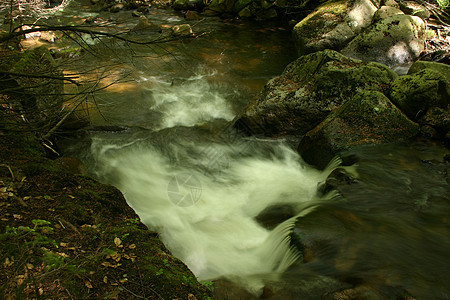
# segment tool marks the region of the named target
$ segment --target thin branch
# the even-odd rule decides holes
[[[86,101],[87,97],[87,96],[79,100],[79,102],[59,121],[58,122],[58,123],[43,136],[42,139],[45,140],[49,139],[53,134],[62,124],[77,108],[82,102]]]
[[[88,34],[113,38],[133,44],[145,45],[162,43],[179,39],[183,37],[170,37],[172,38],[164,37],[160,37],[152,40],[144,41],[140,41],[127,38],[124,37],[119,34],[109,33],[107,32],[94,30],[83,28],[79,26],[56,26],[42,25],[38,25],[39,27],[32,28],[15,31],[0,37],[0,43],[7,41],[26,34],[34,32],[49,31],[65,31],[81,33],[86,33]],[[28,25],[27,23],[23,25]]]
[[[78,86],[81,84],[71,78],[77,78],[79,77],[74,77],[70,78],[63,76],[64,77],[56,76],[41,74],[30,74],[20,73],[5,71],[0,71],[0,74],[14,76],[20,77],[37,78],[42,78],[53,79],[57,80],[68,81]]]

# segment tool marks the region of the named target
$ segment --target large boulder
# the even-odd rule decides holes
[[[300,57],[288,66],[282,74],[268,82],[257,97],[249,105],[238,123],[244,127],[252,134],[261,134],[269,136],[274,136],[282,134],[301,135],[312,129],[324,119],[331,111],[336,109],[357,92],[363,90],[386,92],[397,75],[384,65],[372,62],[367,63],[352,59],[332,50],[325,50]]]
[[[295,26],[293,30],[293,37],[299,56],[310,53],[326,49],[340,50],[365,28],[371,24],[373,15],[377,11],[377,7],[369,0],[347,0],[339,1],[331,0],[321,5]]]
[[[408,71],[404,66],[410,64],[415,61],[424,48],[425,42],[425,25],[423,20],[419,17],[400,14],[397,14],[379,21],[360,34],[347,45],[341,52],[347,56],[365,61],[374,61],[390,66],[388,67],[397,68],[399,73]]]
[[[329,115],[325,120],[303,137],[298,148],[299,152],[306,161],[323,168],[337,152],[353,146],[367,144],[377,144],[404,140],[415,136],[418,132],[418,125],[410,120],[383,94],[377,91],[363,91],[356,94],[348,101],[337,110]]]
[[[448,84],[446,77],[440,73],[430,69],[425,69],[416,73],[400,77],[395,80],[392,85],[389,93],[391,101],[397,106],[407,115],[413,120],[417,120],[426,113],[429,108],[434,107],[447,108],[449,103]]]

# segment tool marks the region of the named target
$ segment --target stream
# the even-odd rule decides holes
[[[246,291],[242,299],[263,297],[277,299],[323,299],[342,289],[354,292],[362,299],[407,299],[408,292],[418,299],[450,299],[450,243],[448,165],[444,160],[448,150],[436,143],[420,140],[410,143],[359,147],[340,154],[356,162],[339,170],[339,160],[333,161],[323,172],[305,164],[289,140],[265,139],[243,136],[229,125],[269,79],[280,74],[288,63],[296,58],[288,29],[276,24],[221,20],[213,17],[189,22],[196,32],[207,32],[203,37],[170,43],[156,47],[133,46],[132,50],[122,43],[104,45],[97,43],[91,47],[109,55],[99,56],[83,55],[78,67],[111,64],[117,77],[126,75],[127,80],[97,93],[90,111],[92,130],[80,138],[64,141],[64,155],[78,157],[84,162],[90,175],[119,188],[131,206],[150,229],[158,232],[165,245],[192,270],[199,280],[211,281],[224,278]],[[126,11],[115,14],[89,12],[84,4],[76,3],[61,14],[66,18],[112,17],[125,29],[134,27],[139,20]],[[147,17],[156,24],[170,26],[186,23],[181,15],[172,11],[152,9]],[[319,192],[328,178],[337,182],[330,193]],[[351,177],[341,181],[334,175],[344,168]]]

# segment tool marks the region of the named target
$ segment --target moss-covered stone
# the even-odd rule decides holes
[[[425,69],[416,73],[397,78],[392,84],[389,95],[392,102],[396,105],[412,119],[417,120],[426,113],[429,108],[436,107],[446,108],[449,103],[448,84],[446,77],[440,73],[429,69]]]
[[[384,65],[373,63],[366,63],[348,58],[335,51],[325,50],[300,57],[286,68],[282,75],[269,81],[257,97],[250,103],[239,122],[245,126],[251,133],[272,136],[283,134],[301,135],[312,129],[318,124],[333,110],[337,108],[359,91],[375,91],[386,92],[397,75]]]
[[[42,46],[31,50],[25,51],[10,70],[12,73],[24,74],[24,76],[16,76],[15,80],[24,92],[23,98],[20,101],[24,110],[28,112],[29,119],[45,119],[54,117],[61,109],[62,105],[63,81],[61,80],[46,77],[55,77],[59,78],[63,77],[62,71],[58,68],[48,49]],[[27,75],[37,76],[42,75],[43,77],[28,77]],[[28,100],[33,99],[33,101]]]
[[[445,136],[450,130],[450,108],[444,109],[436,107],[431,107],[427,112],[419,121],[419,123],[424,125],[428,125],[432,127],[439,133],[441,137],[445,137]]]
[[[341,52],[347,56],[365,61],[374,61],[385,64],[391,67],[411,63],[415,60],[424,48],[425,42],[425,25],[422,19],[418,17],[399,14],[381,20],[374,24],[351,41]]]
[[[408,75],[414,74],[419,72],[425,69],[429,69],[440,73],[446,77],[447,81],[447,92],[450,96],[450,65],[449,65],[442,63],[433,62],[427,61],[417,61],[413,63],[408,72]]]
[[[299,152],[306,161],[319,166],[324,167],[336,153],[342,150],[353,146],[365,144],[377,144],[404,140],[415,136],[418,132],[418,125],[409,120],[399,109],[395,107],[385,95],[377,91],[364,91],[358,93],[337,110],[331,114],[315,128],[307,133],[299,145]]]
[[[293,30],[293,37],[299,56],[309,53],[326,49],[340,50],[364,28],[370,25],[372,17],[376,10],[376,6],[367,0],[359,0],[353,1],[347,0],[339,1],[331,0],[321,5],[295,26]]]

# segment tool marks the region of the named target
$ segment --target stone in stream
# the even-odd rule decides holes
[[[353,146],[368,144],[377,144],[393,142],[405,140],[414,136],[418,133],[419,126],[407,118],[399,109],[395,107],[387,97],[378,91],[364,91],[358,93],[354,96],[337,110],[329,115],[324,121],[304,136],[299,145],[298,150],[306,162],[313,164],[321,168],[325,167],[332,157],[338,152]]]
[[[342,1],[331,0],[321,5],[295,26],[293,30],[293,37],[299,56],[309,53],[326,49],[340,50],[364,29],[371,24],[373,16],[378,9],[370,0]]]
[[[372,62],[367,63],[352,59],[332,50],[325,50],[300,57],[286,68],[283,74],[269,81],[262,90],[256,99],[249,104],[236,126],[246,128],[249,133],[268,136],[291,135],[302,135],[312,129],[322,121],[331,111],[336,109],[359,91],[374,91],[387,92],[391,83],[397,76],[394,72],[384,65]]]

